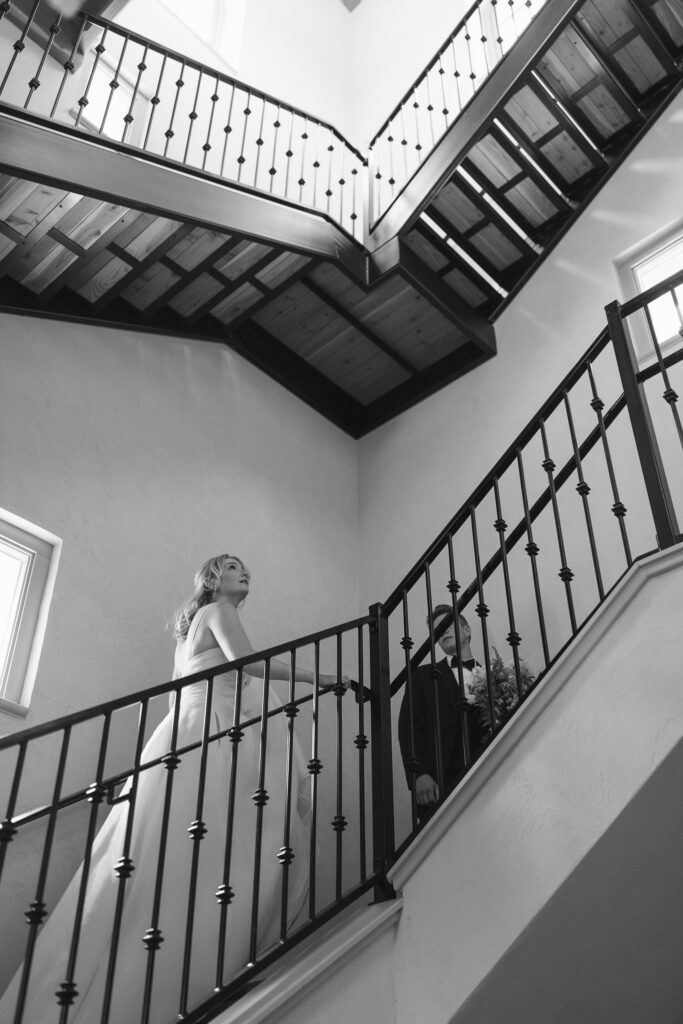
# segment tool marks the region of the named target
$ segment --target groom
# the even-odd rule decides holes
[[[452,621],[437,642],[446,657],[435,663],[421,666],[413,672],[411,679],[411,701],[406,688],[399,715],[399,740],[409,788],[415,791],[418,822],[422,825],[432,815],[441,801],[456,785],[469,765],[480,753],[483,735],[476,710],[467,700],[467,683],[476,664],[471,651],[471,628],[463,615],[459,615],[460,662],[465,695],[460,688],[455,627]],[[430,626],[434,630],[453,609],[450,605],[440,604],[433,609]],[[438,766],[439,753],[441,760],[441,773]]]

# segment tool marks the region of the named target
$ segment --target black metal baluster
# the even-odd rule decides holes
[[[225,137],[224,140],[220,171],[220,176],[224,178],[225,174],[224,171],[228,145],[229,137],[233,130],[231,125],[233,104],[236,90],[233,82],[228,112],[228,116],[226,124],[223,131]]]
[[[105,44],[108,32],[108,25],[104,30],[101,40],[95,48],[96,56],[92,66],[84,94],[78,99],[77,103],[79,110],[73,125],[77,127],[85,109],[89,102],[88,96],[101,56],[106,50]]]
[[[521,448],[517,448],[515,453],[517,461],[524,512],[525,525],[528,541],[525,547],[525,551],[529,557],[532,572],[532,576],[545,664],[547,666],[550,661],[550,656],[539,580],[537,560],[540,550],[534,540],[527,493]]]
[[[574,574],[567,564],[562,528],[553,474],[556,467],[552,459],[550,458],[544,420],[540,417],[539,425],[542,441],[544,456],[542,467],[546,472],[548,478],[548,482],[561,562],[561,567],[558,574],[564,584],[572,633],[572,636],[577,630],[577,626],[571,584]]]
[[[316,853],[318,776],[324,767],[318,757],[319,717],[319,641],[316,641],[314,647],[314,680],[313,685],[311,758],[308,762],[307,768],[312,778],[311,782],[312,810],[309,853],[309,917],[312,921],[316,915],[315,908],[316,886]]]
[[[114,77],[109,84],[109,94],[100,126],[98,130],[98,134],[102,134],[113,98],[114,92],[119,86],[118,78],[125,54],[128,41],[128,37],[125,37],[115,72]]]
[[[432,102],[429,75],[430,68],[424,75],[426,85],[427,95],[427,110],[429,117],[430,132],[432,143],[432,148],[434,148],[435,142],[435,136],[433,122],[433,117],[434,107]]]
[[[240,152],[240,153],[237,159],[238,168],[237,181],[241,180],[242,167],[246,161],[244,154],[245,145],[248,126],[248,119],[252,112],[250,107],[251,99],[251,90],[247,90],[247,102],[244,111],[244,122]]]
[[[387,136],[387,140],[389,156],[389,173],[388,184],[390,185],[392,198],[395,196],[396,189],[395,188],[396,184],[394,164],[394,158],[393,145],[395,140],[393,133],[393,122],[390,122],[389,127],[389,133]]]
[[[679,531],[675,510],[643,387],[637,380],[637,364],[627,324],[623,323],[620,304],[615,301],[606,306],[608,328],[615,354],[642,472],[655,526],[658,545],[662,550],[677,543]]]
[[[194,123],[198,116],[197,111],[197,106],[199,94],[203,77],[203,72],[200,68],[197,83],[192,109],[188,116],[190,122],[182,162],[186,164],[190,147],[192,134],[193,134]]]
[[[12,821],[20,786],[27,746],[26,740],[20,744],[7,806],[5,817],[0,824],[0,879],[2,876],[8,844],[12,841],[17,832],[17,828]]]
[[[672,386],[655,331],[650,312],[649,305],[645,305],[644,310],[650,331],[658,364],[665,388],[662,396],[670,408],[681,447],[683,448],[683,429],[677,407],[678,395]],[[675,289],[671,289],[671,293],[680,321],[681,313],[675,295]],[[683,326],[680,332],[683,337]]]
[[[487,39],[480,8],[478,8],[476,12],[479,24],[480,37],[479,37],[482,47],[484,62],[486,69],[486,75],[489,76],[491,72],[486,45],[488,40]]]
[[[627,564],[629,568],[633,561],[625,523],[625,518],[627,510],[620,498],[605,426],[602,414],[604,403],[597,393],[595,381],[591,365],[589,361],[586,366],[591,387],[592,397],[590,404],[596,414],[611,487],[614,500],[611,509],[618,521]]]
[[[342,145],[341,154],[341,174],[339,180],[339,220],[342,225],[344,224],[344,187],[346,183],[345,176],[345,169],[347,154],[347,147]]]
[[[425,583],[428,614],[429,632],[431,677],[434,707],[434,717],[435,747],[437,759],[437,778],[439,801],[444,799],[444,773],[443,754],[441,742],[441,730],[439,696],[439,685],[444,683],[436,674],[436,660],[434,630],[434,626],[432,617],[433,609],[430,568],[428,563],[425,563],[423,568]]]
[[[86,17],[81,14],[81,26],[78,35],[74,42],[70,55],[63,65],[64,71],[49,117],[53,118],[61,97],[63,89],[69,74],[75,70],[75,56],[80,45],[86,26]]]
[[[523,695],[521,683],[521,672],[518,648],[521,642],[521,637],[516,629],[509,568],[505,538],[505,532],[508,524],[503,519],[498,477],[493,476],[493,483],[494,496],[496,511],[496,519],[494,523],[494,529],[498,532],[500,549],[509,626],[510,628],[506,640],[512,649],[518,697],[521,702]]]
[[[183,959],[179,1011],[180,1016],[186,1014],[189,990],[197,884],[201,843],[208,831],[203,815],[212,703],[214,682],[214,676],[207,677],[207,686],[205,702],[195,818],[188,827],[187,831],[193,843]]]
[[[239,668],[237,674],[232,728],[228,729],[228,736],[231,742],[231,760],[227,807],[223,873],[222,881],[216,892],[216,898],[220,906],[220,916],[215,989],[223,988],[224,981],[224,967],[226,940],[227,910],[234,897],[235,893],[230,884],[230,878],[232,851],[232,842],[234,826],[234,811],[236,791],[237,767],[239,745],[245,733],[240,726],[242,691],[243,687],[243,669]]]
[[[336,699],[336,814],[332,822],[332,827],[336,834],[336,856],[335,887],[336,899],[340,901],[342,893],[342,865],[343,833],[347,826],[347,820],[343,813],[343,706],[342,701],[346,691],[341,681],[342,673],[342,635],[337,633],[337,651],[336,666],[337,682],[333,689]]]
[[[151,111],[142,147],[146,151],[157,107],[161,100],[160,93],[161,86],[166,66],[167,58],[167,54],[164,52],[159,76],[154,94],[151,98]]]
[[[288,895],[289,869],[295,857],[296,853],[290,845],[291,833],[293,756],[295,739],[294,734],[294,720],[298,713],[298,706],[295,702],[296,650],[292,649],[290,653],[290,665],[289,696],[288,703],[284,705],[283,712],[287,718],[286,779],[286,796],[283,835],[283,844],[278,853],[278,860],[282,867],[280,941],[284,942],[287,938],[288,916]]]
[[[356,206],[357,202],[357,179],[358,171],[357,167],[354,167],[351,172],[352,180],[352,212],[350,216],[350,219],[352,223],[352,232],[354,239],[356,236],[356,224],[358,217]]]
[[[46,831],[35,897],[25,915],[29,928],[25,957],[21,971],[15,1018],[15,1024],[21,1024],[23,1016],[36,941],[39,927],[47,915],[47,910],[44,900],[46,882],[55,830],[58,807],[71,734],[71,726],[67,726],[64,730]]]
[[[407,181],[409,176],[408,169],[408,142],[406,134],[404,111],[406,109],[402,105],[400,109],[401,131],[401,144],[404,160],[404,180]]]
[[[481,571],[481,565],[476,522],[476,514],[474,504],[470,508],[470,517],[478,596],[478,603],[475,609],[481,624],[483,650],[490,710],[491,732],[494,733],[496,728],[495,702],[492,681],[492,676],[487,625],[486,619],[489,613],[489,609],[484,600],[483,581]]]
[[[129,792],[125,798],[128,803],[128,813],[122,853],[113,870],[119,880],[117,890],[116,903],[112,928],[101,1020],[100,1024],[108,1024],[110,1014],[114,980],[124,904],[126,882],[136,867],[130,857],[137,794],[140,772],[140,760],[142,755],[148,708],[148,701],[143,701],[140,707],[140,712],[133,770]]]
[[[274,130],[275,128],[274,134],[271,161],[271,165],[268,172],[270,177],[269,188],[269,192],[272,193],[273,191],[275,177],[277,173],[276,162],[276,157],[278,133],[281,126],[280,115],[281,117],[280,106],[278,103],[276,110],[276,118],[273,124]]]
[[[411,659],[411,651],[414,645],[414,641],[410,635],[407,596],[405,588],[401,595],[403,622],[403,635],[401,639],[401,646],[404,651],[404,659],[406,675],[406,698],[408,710],[409,736],[409,762],[410,780],[411,818],[413,830],[417,827],[417,806],[415,788],[417,776],[417,762],[415,756],[414,716],[413,703],[413,693]]]
[[[604,590],[597,549],[588,499],[590,487],[584,478],[582,464],[567,390],[563,389],[562,395],[567,417],[573,452],[577,470],[578,482],[576,489],[581,496],[596,580],[600,600],[604,599]]]
[[[438,60],[439,68],[438,73],[440,77],[440,81],[443,107],[441,112],[444,117],[445,124],[443,129],[446,130],[449,125],[449,113],[445,89],[445,71],[443,67],[442,57],[440,53]]]
[[[295,116],[293,110],[290,113],[290,127],[288,145],[285,155],[286,159],[285,182],[284,195],[288,197],[289,191],[289,178],[291,162],[293,155],[292,145],[293,141],[294,121]]]
[[[47,41],[42,53],[38,68],[29,83],[30,88],[23,109],[27,109],[34,92],[39,88],[41,84],[40,77],[46,60],[48,56],[54,40],[61,28],[61,14],[58,14],[50,27]]]
[[[363,627],[359,625],[358,630],[358,682],[359,686],[358,707],[358,731],[354,743],[358,751],[359,793],[359,841],[360,845],[359,854],[361,882],[365,882],[367,875],[366,852],[366,827],[365,822],[366,810],[365,787],[365,751],[368,745],[368,738],[365,732],[364,707],[363,693],[364,687]]]
[[[95,838],[99,806],[106,796],[107,790],[102,782],[111,721],[111,714],[106,714],[104,719],[96,772],[94,783],[87,789],[87,799],[91,806],[86,837],[85,850],[81,870],[81,875],[71,939],[65,980],[60,984],[57,999],[61,1008],[59,1018],[60,1024],[66,1024],[70,1008],[79,992],[74,980],[89,873],[93,843]]]
[[[265,116],[266,100],[262,98],[262,110],[258,136],[256,142],[256,155],[254,176],[254,180],[253,184],[255,188],[257,187],[261,148],[264,144],[263,133],[263,129]]]
[[[395,847],[394,808],[394,785],[392,763],[392,750],[393,744],[392,729],[389,645],[387,616],[381,604],[374,604],[369,610],[371,621],[369,629],[370,653],[372,793],[373,860],[374,894],[376,902],[394,898],[395,894],[386,877],[387,870],[393,859]]]
[[[212,147],[210,141],[216,106],[219,99],[218,88],[219,90],[219,76],[216,75],[214,90],[210,98],[211,102],[211,108],[206,139],[202,146],[204,155],[202,161],[202,170],[204,170],[209,153]]]
[[[268,705],[270,681],[270,659],[266,659],[265,664],[261,718],[259,757],[259,771],[257,787],[254,792],[252,798],[257,810],[254,857],[254,873],[252,897],[252,911],[250,933],[249,964],[255,963],[257,958],[258,936],[258,921],[262,844],[263,820],[264,808],[269,798],[269,794],[265,788],[265,773],[267,753]]]
[[[326,211],[329,215],[331,199],[333,195],[332,186],[332,174],[335,146],[330,142],[327,147],[328,157],[328,175],[327,188],[325,193],[326,197]]]
[[[454,69],[453,74],[456,84],[456,88],[459,110],[460,112],[463,107],[463,103],[460,88],[460,79],[461,75],[458,66],[455,44],[456,35],[454,35],[451,41],[451,49],[453,60],[453,65]]]
[[[121,142],[125,142],[126,137],[128,130],[134,119],[134,108],[139,90],[142,76],[147,68],[146,61],[149,47],[146,43],[143,53],[142,59],[137,66],[138,72],[133,92],[129,109],[124,118],[125,126]]]
[[[475,91],[475,83],[477,76],[474,69],[474,65],[471,47],[471,36],[468,23],[465,21],[464,28],[465,32],[464,36],[467,46],[468,61],[470,69],[469,78],[471,83],[472,91]]]
[[[174,99],[169,126],[164,134],[166,141],[164,148],[164,157],[166,157],[171,140],[175,134],[173,127],[181,90],[185,84],[183,77],[185,70],[185,61],[182,61],[179,77],[176,81],[176,93]]]
[[[21,34],[19,39],[13,45],[14,53],[7,68],[6,72],[0,84],[0,95],[1,95],[14,66],[15,62],[19,55],[25,48],[25,39],[29,32],[41,0],[35,0]]]
[[[457,662],[457,675],[460,694],[463,700],[467,699],[464,682],[464,673],[462,663],[462,650],[460,634],[460,616],[457,596],[460,586],[455,576],[455,562],[453,548],[452,537],[449,533],[447,541],[449,560],[449,572],[450,576],[447,586],[451,599]],[[467,714],[463,713],[459,716],[460,720],[464,767],[470,766],[471,758],[471,748],[469,736],[469,724]]]
[[[178,727],[181,699],[181,687],[176,687],[170,746],[169,752],[161,758],[167,772],[154,891],[151,924],[142,937],[142,941],[148,953],[146,969],[142,1011],[141,1024],[148,1024],[151,1007],[152,988],[155,963],[155,956],[163,941],[163,936],[159,926],[159,920],[165,860],[172,795],[174,772],[182,761],[176,752]]]
[[[415,121],[416,143],[414,147],[418,155],[418,162],[421,162],[421,154],[422,146],[420,141],[419,122],[419,114],[418,116],[419,104],[416,95],[416,91],[415,87],[412,91],[413,106]]]
[[[319,156],[319,125],[315,125],[315,158],[313,164],[313,207],[317,207],[317,195],[318,175],[318,171],[320,167]]]

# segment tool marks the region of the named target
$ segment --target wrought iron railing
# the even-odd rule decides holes
[[[31,1024],[53,1012],[65,1024],[87,996],[88,1021],[159,1020],[159,995],[154,979],[161,971],[163,992],[174,986],[175,1006],[163,999],[169,1022],[178,1013],[188,1022],[226,1000],[254,974],[360,894],[383,883],[387,862],[377,835],[371,852],[369,826],[381,804],[381,790],[371,793],[370,778],[391,777],[377,760],[383,756],[376,713],[365,711],[371,640],[377,616],[370,616],[127,696],[0,740],[1,776],[6,804],[0,830],[0,893],[10,906],[17,890],[25,894],[28,930],[20,964],[9,992],[0,999],[0,1018]],[[75,837],[80,872],[55,909],[54,872]],[[287,660],[286,701],[274,698],[273,660]],[[147,903],[145,930],[130,935],[130,901]],[[168,744],[148,735],[169,696],[174,702],[165,719]],[[296,790],[298,745],[306,748],[307,794]],[[219,856],[220,872],[208,879],[202,864],[208,836],[213,836],[213,869]],[[3,935],[17,943],[17,919],[3,910]],[[345,693],[342,670],[357,675],[355,704]],[[57,917],[58,942],[49,930],[41,937],[43,923],[50,913]],[[304,660],[311,661],[312,687],[297,680]],[[33,1003],[35,987],[51,986],[49,1003]],[[210,950],[201,938],[201,963],[197,963],[196,941],[209,930],[213,937]],[[299,864],[297,887],[299,907],[292,905],[292,873]],[[92,997],[93,956],[99,966],[98,996]],[[193,729],[187,727],[188,701],[197,703]],[[135,978],[129,959],[132,943],[141,974]],[[249,790],[254,815],[248,817],[241,794]],[[50,763],[48,793],[38,764]],[[260,662],[262,677],[249,679],[249,665]],[[196,1008],[198,973],[207,981]],[[182,906],[172,917],[175,934],[168,928],[169,906]],[[336,681],[330,684],[320,672],[328,664]],[[101,810],[114,807],[102,829]],[[302,799],[310,801],[310,809],[299,815]],[[151,838],[149,817],[159,818]],[[234,975],[235,956],[241,957],[241,969]],[[245,865],[244,856],[245,842],[252,851]],[[226,722],[225,687],[231,714]]]
[[[636,558],[681,540],[677,514],[683,506],[683,435],[674,376],[683,360],[683,274],[679,273],[622,306],[615,302],[606,308],[608,325],[382,606],[382,616],[392,694],[403,693],[406,721],[414,722],[415,672],[426,661],[437,707],[437,688],[447,684],[439,679],[439,640],[459,615],[471,616],[473,654],[482,660],[476,680],[462,673],[460,630],[454,630],[459,690],[476,703],[488,727],[476,750],[467,735],[472,715],[462,706],[461,772],[450,780],[436,741],[440,797],[454,786],[581,629]],[[415,797],[415,774],[424,770],[416,756],[416,738],[407,730],[403,738],[403,757],[411,795],[411,814],[396,824],[400,838],[410,838],[421,812]],[[434,605],[444,602],[450,611],[429,628]]]
[[[304,111],[87,11],[66,23],[56,13],[47,20],[48,0],[36,0],[31,7],[7,0],[0,4],[0,25],[12,17],[12,26],[0,38],[0,100],[73,131],[97,136],[102,142],[128,147],[265,194],[274,199],[322,211],[361,242],[373,221],[379,219],[522,33],[546,0],[477,0],[383,124],[370,145],[369,158],[349,143],[334,127]]]
[[[683,502],[683,438],[675,376],[683,371],[683,272],[625,304],[607,306],[608,325],[382,606],[374,604],[366,617],[0,739],[0,777],[5,803],[0,829],[0,889],[4,934],[17,949],[15,981],[0,1002],[3,1013],[13,999],[12,1024],[34,1024],[34,986],[56,977],[49,995],[58,1004],[61,1024],[79,1009],[79,969],[85,955],[102,963],[91,1024],[119,1021],[123,990],[127,1014],[136,980],[119,966],[123,949],[141,962],[134,1018],[155,1023],[154,974],[177,978],[174,1009],[187,1021],[201,1021],[242,991],[257,972],[371,888],[377,899],[392,897],[387,868],[418,827],[414,729],[402,745],[409,790],[392,765],[392,694],[403,699],[411,723],[417,670],[426,665],[430,686],[439,687],[437,646],[451,619],[466,613],[479,623],[472,641],[483,685],[478,717],[486,726],[474,740],[462,666],[463,640],[455,630],[461,770],[450,779],[442,757],[438,719],[434,736],[440,799],[460,780],[638,557],[681,541],[676,512]],[[296,743],[305,746],[311,823],[294,837]],[[305,865],[305,910],[293,921],[289,882],[292,865]],[[202,867],[207,835],[219,844],[220,870],[208,889]],[[174,697],[166,743],[147,739],[167,697]],[[278,657],[288,662],[285,701],[268,697],[277,686],[271,666]],[[110,902],[93,913],[89,876],[95,870],[100,893],[104,871]],[[148,900],[144,925],[132,930],[125,909],[129,889],[136,905]],[[276,927],[269,945],[262,916],[266,875]],[[149,834],[149,785],[156,792],[157,831],[144,849],[138,836]],[[193,732],[179,734],[187,699],[198,701]],[[234,673],[227,717],[218,709],[228,670]],[[67,922],[57,900],[78,861],[83,865],[66,894]],[[59,943],[42,927],[52,913],[61,921]],[[312,688],[302,694],[299,666],[312,665]],[[343,672],[356,675],[356,702],[344,693]],[[200,957],[205,987],[197,989],[197,928],[203,936]],[[252,808],[250,824],[235,797],[246,789]],[[500,705],[501,666],[513,698]],[[247,828],[248,856],[237,858],[233,851]],[[435,625],[431,613],[445,595],[448,611]],[[28,924],[24,950],[17,946],[22,915]],[[246,687],[250,666],[258,660],[261,674]],[[208,795],[218,779],[219,802]],[[99,812],[114,807],[103,826]],[[510,652],[497,657],[496,642]],[[239,752],[252,744],[250,759]]]
[[[415,80],[370,142],[370,178],[371,196],[370,229],[379,220],[503,58],[526,29],[535,15],[545,4],[545,0],[476,0],[420,75]]]
[[[262,193],[281,201],[309,207],[326,214],[357,238],[363,238],[363,210],[366,192],[366,158],[332,126],[302,110],[86,11],[68,23],[53,12],[40,43],[32,30],[40,14],[49,9],[46,0],[36,0],[25,15],[17,3],[6,0],[0,6],[0,30],[11,22],[0,41],[0,100],[74,130],[163,159]],[[71,48],[57,53],[57,42],[68,24]]]

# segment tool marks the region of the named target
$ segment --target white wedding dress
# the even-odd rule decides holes
[[[215,891],[225,881],[235,893],[228,908],[223,981],[229,981],[249,960],[257,812],[253,795],[258,786],[260,723],[246,728],[238,747],[230,877],[224,881],[223,873],[232,744],[227,736],[209,743],[202,819],[208,831],[200,843],[193,935],[188,1009],[210,996],[215,983],[220,913]],[[136,1024],[140,1020],[148,953],[141,939],[151,925],[167,770],[161,765],[140,772],[130,854],[135,869],[127,880],[109,1024]],[[199,750],[183,755],[174,773],[159,922],[163,940],[156,954],[149,1024],[170,1024],[178,1015],[193,845],[186,829],[196,818],[200,755]],[[78,994],[69,1012],[68,1024],[96,1024],[100,1021],[119,878],[113,870],[123,851],[129,804],[124,801],[113,808],[94,841],[74,980]],[[264,786],[269,796],[263,810],[257,943],[259,952],[278,940],[280,930],[283,868],[277,858],[283,843],[287,765],[287,718],[278,713],[268,719]],[[55,993],[64,979],[81,876],[80,868],[40,931],[36,945],[23,1024],[57,1024],[60,1015]],[[299,746],[295,739],[292,760],[290,847],[295,851],[288,878],[287,920],[291,924],[305,903],[309,878],[309,778]],[[178,718],[177,748],[201,739],[207,686],[202,680],[183,689]],[[211,734],[233,726],[236,673],[215,676],[211,713]],[[223,663],[226,655],[217,647],[185,660],[183,656],[201,610],[176,658],[176,676],[186,676]],[[173,708],[146,743],[141,765],[171,750]],[[261,716],[263,681],[244,675],[240,721]],[[0,1001],[0,1024],[12,1023],[21,968]],[[282,706],[270,687],[269,710]]]

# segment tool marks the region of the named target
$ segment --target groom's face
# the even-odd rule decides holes
[[[451,657],[457,654],[457,649],[454,625],[452,621],[449,626],[441,636],[438,642],[440,647],[447,656]],[[470,640],[471,632],[469,625],[461,616],[459,619],[459,636],[461,649]],[[441,616],[434,621],[436,626],[443,622],[445,616]]]

